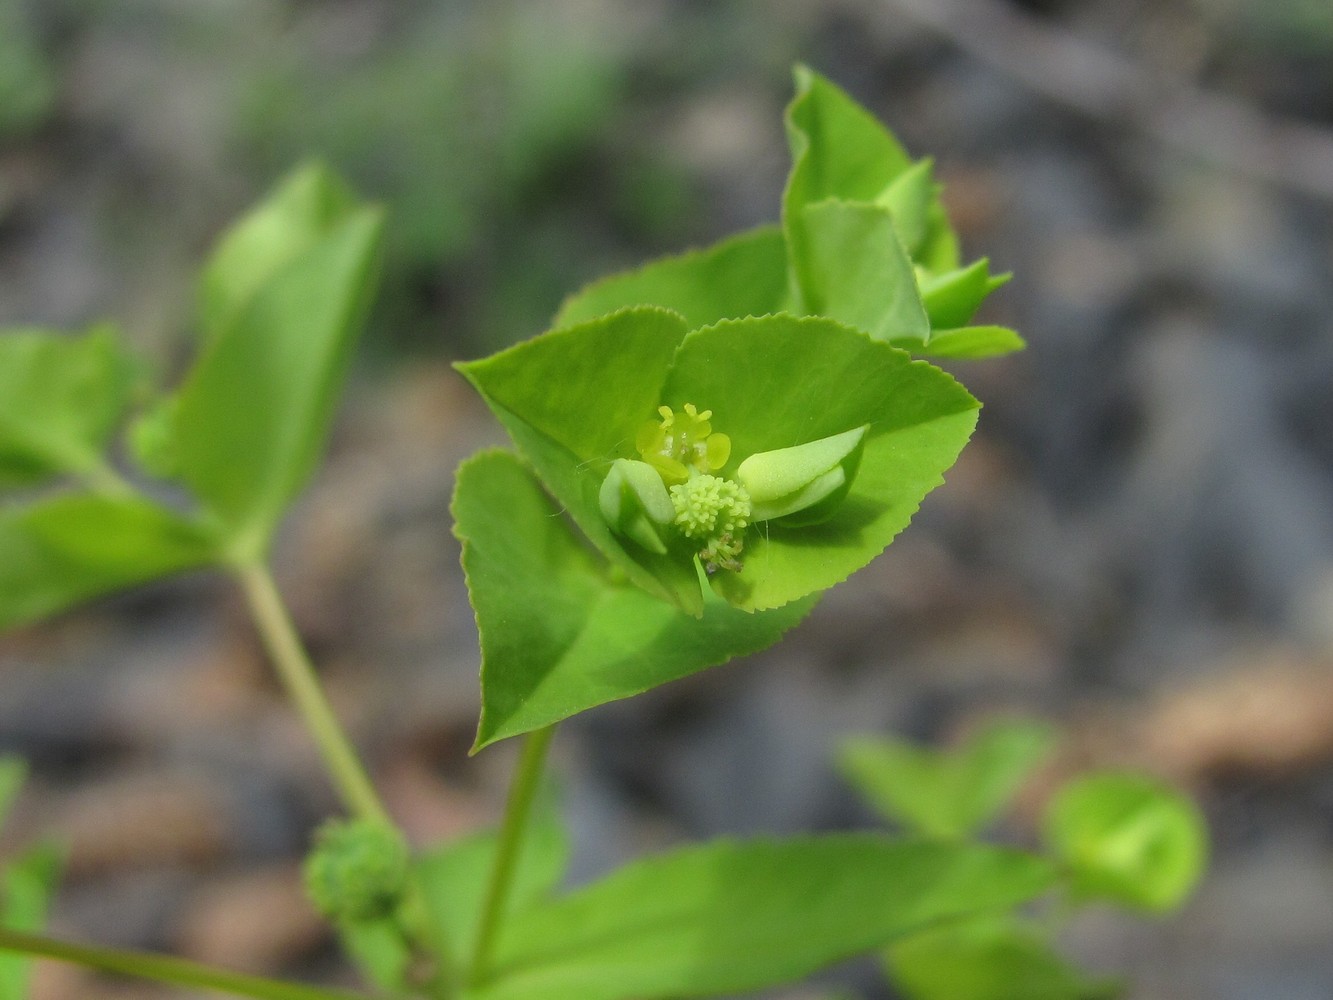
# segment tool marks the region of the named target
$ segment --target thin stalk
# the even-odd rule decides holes
[[[391,821],[360,760],[325,697],[313,668],[267,567],[260,563],[239,566],[236,571],[260,635],[278,674],[317,744],[329,774],[347,808],[358,817],[391,825]]]
[[[0,927],[0,949],[38,957],[68,962],[102,971],[141,978],[182,987],[218,991],[259,1000],[372,1000],[365,994],[339,989],[322,988],[274,980],[222,970],[176,957],[73,943]]]
[[[469,972],[469,985],[478,986],[484,981],[488,973],[498,934],[508,904],[514,876],[531,813],[531,808],[556,726],[552,725],[527,735],[509,793],[498,845],[480,921]]]

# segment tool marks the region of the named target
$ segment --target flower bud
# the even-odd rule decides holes
[[[849,489],[858,467],[867,424],[849,431],[800,445],[751,455],[740,464],[736,476],[748,493],[752,504],[751,521],[758,521],[802,515],[791,523],[812,524],[827,519]]]
[[[315,846],[304,865],[304,877],[307,893],[318,910],[331,920],[342,922],[365,922],[388,916],[402,899],[407,887],[410,859],[408,847],[396,830],[382,823],[364,820],[333,820],[323,825],[316,834]]]
[[[662,554],[667,551],[660,529],[670,524],[676,513],[666,486],[657,470],[645,462],[618,458],[613,463],[599,491],[599,505],[604,518],[612,530],[655,554]]]

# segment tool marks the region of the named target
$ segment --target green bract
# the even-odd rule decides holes
[[[552,505],[516,463],[494,456],[472,463],[461,473],[454,507],[483,648],[483,717],[477,745],[531,729],[771,643],[825,590],[873,560],[890,542],[953,463],[974,427],[978,404],[952,377],[905,352],[976,356],[1022,345],[1008,330],[966,325],[983,298],[1000,283],[982,261],[963,268],[927,160],[913,163],[891,135],[842,91],[805,69],[786,120],[794,159],[779,226],[769,226],[593,284],[564,303],[551,331],[497,354],[459,366],[502,422]],[[557,513],[566,514],[594,551],[584,548]],[[509,499],[503,525],[489,510]]]
[[[803,67],[796,72],[797,93],[787,110],[786,126],[794,163],[783,198],[781,226],[762,226],[706,248],[652,262],[639,269],[597,281],[564,302],[555,320],[556,327],[573,326],[630,306],[657,305],[679,313],[693,330],[719,321],[783,312],[832,318],[916,354],[937,357],[976,358],[1010,353],[1025,346],[1015,331],[992,325],[968,325],[985,298],[1008,280],[1008,275],[991,275],[986,258],[964,266],[927,158],[914,163],[896,139],[868,112],[828,80]]]
[[[711,412],[692,467],[662,456],[664,481],[675,487],[702,475],[761,489],[758,509],[744,526],[743,551],[719,558],[709,579],[712,589],[731,605],[749,611],[775,608],[831,587],[875,557],[905,525],[925,494],[939,484],[973,429],[978,403],[948,375],[850,327],[829,320],[781,314],[722,322],[687,333],[684,319],[666,310],[643,307],[546,334],[484,360],[460,366],[510,432],[525,458],[597,549],[634,583],[691,614],[701,614],[704,601],[693,559],[729,531],[711,532],[691,521],[689,529],[670,533],[643,508],[643,523],[657,522],[652,537],[626,508],[602,500],[608,477],[620,484],[627,473],[617,460],[650,463],[652,451],[642,451],[644,426],[663,406],[675,415]],[[786,523],[783,514],[800,513],[831,497],[837,500],[815,525]],[[724,433],[729,445],[724,454],[709,441]],[[725,516],[737,513],[733,496]]]

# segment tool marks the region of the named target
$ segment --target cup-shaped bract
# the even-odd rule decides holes
[[[723,322],[686,333],[684,321],[670,311],[634,309],[543,335],[489,358],[460,366],[507,427],[527,461],[599,551],[637,584],[695,615],[704,605],[695,558],[704,564],[711,589],[735,607],[751,611],[774,608],[826,589],[873,560],[906,524],[924,496],[938,484],[973,430],[978,403],[948,374],[864,333],[827,319],[776,315]],[[768,505],[738,519],[737,493],[723,489],[716,508],[735,530],[699,528],[698,510],[676,507],[675,534],[656,530],[662,551],[626,529],[627,471],[643,460],[644,424],[667,412],[696,415],[699,460],[682,485],[700,478],[745,486],[748,473]],[[718,434],[726,435],[726,452],[707,445]],[[715,487],[705,481],[694,492],[706,498]],[[628,487],[645,512],[643,495]]]

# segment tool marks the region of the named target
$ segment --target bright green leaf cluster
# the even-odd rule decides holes
[[[1061,872],[1059,914],[1069,914],[1074,906],[1098,901],[1148,913],[1164,913],[1181,905],[1201,876],[1207,851],[1207,832],[1196,807],[1181,795],[1142,775],[1103,772],[1080,777],[1061,788],[1046,806],[1043,826],[1048,853]],[[1019,721],[994,722],[956,750],[931,750],[899,740],[848,740],[838,758],[842,772],[873,807],[908,830],[953,843],[967,842],[1009,805],[1021,786],[1052,750],[1054,734],[1048,725]],[[1051,921],[1037,922],[1016,912],[995,912],[950,922],[894,943],[884,954],[885,966],[897,990],[912,1000],[1105,1000],[1122,995],[1120,981],[1087,975],[1060,956],[1051,937],[1056,926]]]
[[[468,492],[495,493],[484,477],[519,477],[499,459],[487,459],[461,474],[454,510],[483,648],[483,719],[477,746],[704,667],[775,640],[822,593],[874,559],[906,525],[925,495],[939,484],[973,430],[978,404],[955,380],[898,347],[924,353],[936,340],[955,355],[982,356],[995,342],[983,328],[965,326],[982,299],[999,284],[982,262],[963,268],[927,160],[915,164],[872,116],[826,80],[802,68],[786,121],[794,159],[778,227],[763,227],[701,251],[662,260],[594,284],[565,302],[551,331],[492,356],[459,366],[510,433],[524,462],[601,558],[592,560],[576,543],[550,540],[568,529],[547,519],[539,531],[501,524]],[[636,590],[669,607],[628,615],[620,605]],[[530,550],[492,538],[502,530],[534,547]],[[697,619],[664,631],[662,619]],[[525,638],[520,644],[492,634],[502,630]],[[584,641],[595,621],[599,645]],[[753,615],[743,627],[731,608]]]
[[[933,357],[978,358],[1010,353],[1025,346],[1015,331],[994,325],[968,325],[986,297],[1008,280],[1008,275],[992,275],[985,258],[964,266],[928,159],[913,162],[901,145],[870,113],[827,79],[801,66],[796,73],[796,95],[787,110],[786,125],[793,163],[783,199],[781,227],[763,226],[706,249],[656,261],[637,270],[597,281],[566,301],[554,321],[557,327],[576,325],[629,306],[658,305],[679,313],[691,328],[778,312],[829,317],[910,352]]]
[[[37,619],[86,599],[198,566],[250,564],[262,560],[277,522],[310,475],[319,456],[373,283],[380,233],[379,211],[359,205],[330,173],[313,165],[297,171],[268,199],[226,234],[203,271],[198,320],[200,352],[178,389],[142,402],[143,372],[110,329],[99,327],[77,337],[47,331],[21,330],[0,332],[0,488],[54,489],[0,506],[0,628]],[[176,478],[189,487],[197,506],[185,512],[163,505],[134,484],[149,476]],[[136,401],[144,410],[128,430],[128,453],[141,467],[126,474],[114,467],[115,435]]]

